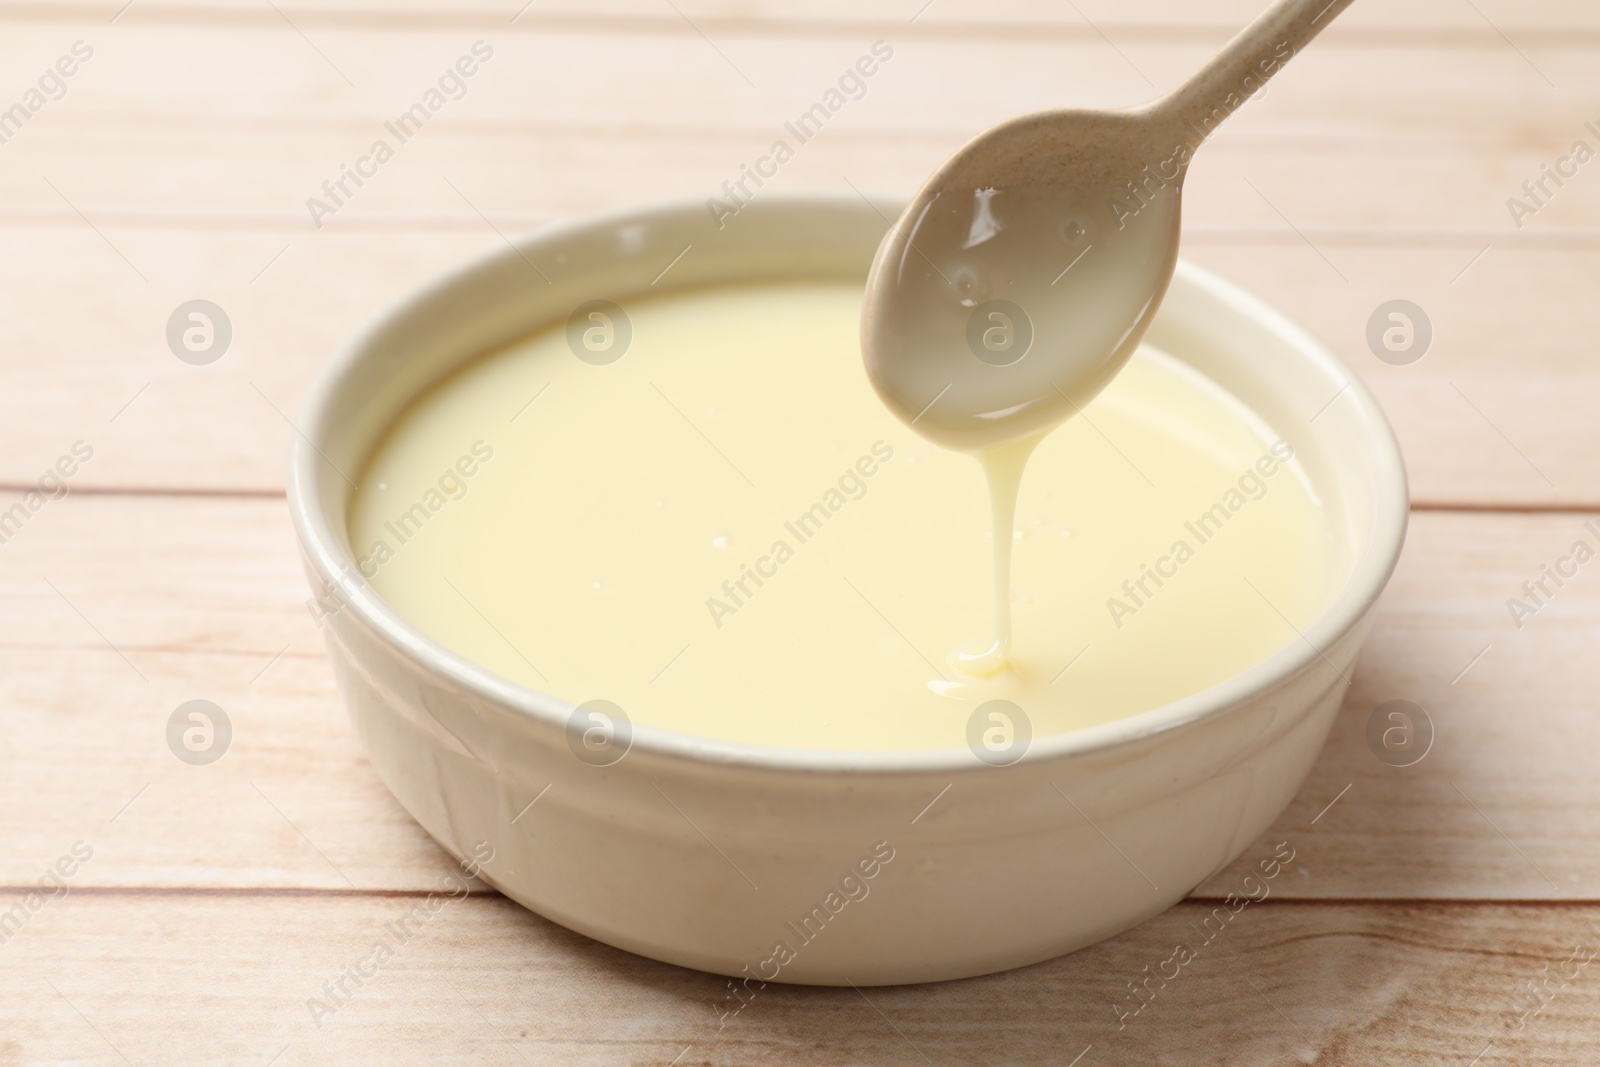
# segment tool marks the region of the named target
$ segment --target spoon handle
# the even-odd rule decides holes
[[[1279,0],[1234,38],[1220,52],[1186,82],[1150,106],[1151,113],[1177,127],[1177,136],[1196,149],[1220,124],[1258,90],[1354,0]]]

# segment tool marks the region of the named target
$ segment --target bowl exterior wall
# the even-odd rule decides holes
[[[1168,908],[1258,840],[1297,792],[1326,738],[1404,533],[1405,487],[1398,451],[1376,404],[1338,360],[1285,320],[1219,280],[1182,264],[1151,335],[1228,386],[1237,378],[1252,406],[1280,404],[1275,423],[1344,398],[1295,444],[1329,487],[1354,578],[1323,617],[1264,665],[1191,699],[1115,724],[1034,742],[1031,752],[1011,768],[986,767],[968,753],[768,753],[636,729],[632,750],[610,767],[592,767],[575,756],[566,726],[570,703],[509,684],[461,660],[400,619],[355,575],[343,532],[346,485],[328,463],[355,468],[402,402],[462,361],[553,320],[597,289],[616,296],[640,290],[687,240],[704,241],[677,269],[686,285],[790,277],[862,277],[893,210],[858,201],[780,197],[751,206],[718,237],[696,204],[571,225],[469,266],[389,311],[324,374],[291,459],[289,501],[338,685],[379,776],[413,817],[457,858],[492,854],[481,877],[529,909],[602,942],[667,962],[756,981],[870,985],[955,979],[1041,961],[1118,933]],[[530,284],[527,264],[559,258],[570,270],[547,288]]]
[[[635,750],[605,769],[575,759],[565,730],[479,696],[393,648],[350,611],[326,619],[327,644],[342,695],[379,775],[409,813],[455,857],[494,854],[480,876],[527,909],[608,944],[663,961],[737,977],[796,983],[878,985],[962,978],[1042,961],[1119,933],[1170,907],[1259,838],[1300,788],[1332,725],[1370,615],[1309,669],[1218,714],[1105,751],[956,771],[879,773],[783,770]]]

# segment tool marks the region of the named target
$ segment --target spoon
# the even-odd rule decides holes
[[[1353,0],[1279,0],[1187,82],[1153,103],[1122,111],[1056,110],[1027,114],[989,128],[956,152],[923,185],[881,243],[867,280],[861,342],[868,376],[888,407],[918,433],[939,445],[975,454],[986,470],[994,522],[996,633],[989,649],[958,654],[957,665],[971,674],[990,675],[1003,669],[1010,638],[1009,582],[1011,531],[1023,465],[1039,439],[1101,392],[1138,347],[1166,292],[1178,257],[1182,184],[1196,149]]]

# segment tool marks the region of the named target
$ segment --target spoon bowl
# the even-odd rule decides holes
[[[882,242],[870,272],[862,321],[862,347],[869,378],[886,404],[911,427],[939,445],[978,453],[1044,434],[1098,394],[1137,348],[1167,289],[1177,259],[1182,185],[1192,156],[1204,140],[1352,0],[1279,0],[1185,84],[1154,103],[1124,111],[1058,110],[1028,114],[992,127],[964,146],[929,178]]]
[[[1150,110],[1109,112],[1075,110],[1034,113],[989,129],[950,160],[921,188],[880,248],[869,277],[863,316],[863,350],[870,379],[893,411],[927,438],[953,449],[976,450],[1047,431],[1097,394],[1132,355],[1159,306],[1177,261],[1181,190],[1185,169],[1174,159],[1171,123]]]

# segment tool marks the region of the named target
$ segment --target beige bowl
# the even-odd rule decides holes
[[[686,967],[779,982],[872,985],[960,978],[1044,960],[1116,934],[1171,906],[1261,835],[1297,792],[1328,734],[1377,598],[1399,556],[1409,507],[1402,459],[1380,408],[1346,365],[1294,324],[1243,291],[1182,263],[1148,340],[1229,388],[1288,438],[1326,504],[1339,548],[1340,590],[1303,637],[1229,680],[1164,707],[1088,729],[1036,739],[1022,761],[1002,769],[981,764],[969,751],[831,752],[770,749],[706,740],[638,725],[625,757],[603,769],[579,760],[568,743],[569,695],[540,693],[510,682],[442,647],[392,610],[358,576],[346,531],[348,482],[397,413],[423,390],[467,361],[559,320],[597,294],[620,300],[641,290],[688,243],[696,248],[670,275],[678,288],[767,279],[863,279],[896,205],[849,198],[767,196],[718,230],[702,204],[648,208],[552,227],[451,274],[391,308],[331,362],[313,389],[291,457],[288,497],[339,685],[380,777],[421,825],[456,857],[493,853],[482,877],[530,910],[609,944]],[[537,795],[537,840],[517,819]],[[550,285],[536,280],[527,260],[555,266]]]

